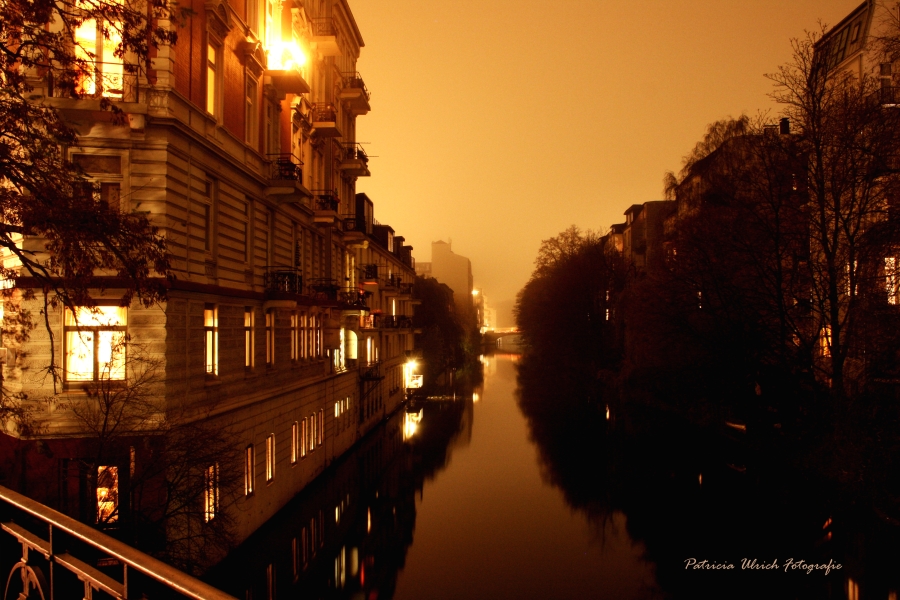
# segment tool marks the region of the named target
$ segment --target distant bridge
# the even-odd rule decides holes
[[[483,344],[488,345],[495,345],[501,337],[516,336],[520,335],[520,330],[516,327],[511,327],[509,328],[497,328],[487,331],[483,335]]]

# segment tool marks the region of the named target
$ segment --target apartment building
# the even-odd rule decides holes
[[[64,98],[51,79],[34,78],[34,98],[60,110],[79,132],[79,145],[67,151],[90,177],[95,197],[148,217],[166,239],[173,269],[165,302],[155,306],[117,306],[115,279],[94,294],[99,308],[73,311],[49,308],[47,332],[38,327],[23,346],[7,340],[9,351],[3,374],[6,389],[21,394],[35,424],[28,430],[9,430],[2,437],[6,482],[72,515],[113,527],[130,515],[129,481],[155,449],[147,440],[163,431],[168,420],[201,421],[226,434],[242,458],[243,489],[230,510],[237,540],[244,539],[371,428],[401,404],[413,373],[406,354],[412,349],[411,288],[415,273],[411,247],[388,226],[375,222],[373,201],[356,193],[356,179],[370,175],[368,154],[356,138],[356,119],[370,111],[369,92],[355,64],[365,44],[346,0],[192,0],[185,23],[159,19],[158,26],[178,28],[178,44],[156,48],[150,73],[133,73],[105,47],[110,44],[93,22],[75,32],[80,41],[97,44],[97,75],[81,84],[84,98]],[[97,437],[85,421],[99,388],[138,389],[152,409],[130,436],[119,438],[119,453],[92,473],[84,473],[85,441]],[[221,511],[218,462],[210,458],[197,513],[203,522],[214,520]],[[102,100],[113,101],[126,118],[118,122],[99,109]],[[23,243],[38,253],[45,251],[41,240],[26,238]],[[51,364],[63,375],[59,382],[45,375]],[[22,307],[40,313],[40,301],[25,301]]]

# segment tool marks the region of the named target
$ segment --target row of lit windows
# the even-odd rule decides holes
[[[291,465],[295,464],[324,443],[324,410],[320,409],[317,413],[313,413],[309,416],[292,424],[291,439]],[[255,490],[255,448],[253,444],[246,446],[244,474],[245,495],[252,495]],[[276,453],[275,433],[271,433],[266,439],[265,461],[266,469],[266,482],[270,483],[275,479]]]
[[[322,357],[323,353],[323,315],[293,312],[290,319],[290,332],[291,338],[290,361]],[[218,341],[218,306],[209,304],[204,311],[205,367],[206,373],[210,375],[219,375]],[[255,313],[253,307],[246,307],[244,313],[245,367],[255,367]],[[266,364],[270,366],[275,364],[276,356],[276,316],[274,310],[268,310],[265,315],[266,353]]]

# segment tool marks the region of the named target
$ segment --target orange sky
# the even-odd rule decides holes
[[[702,136],[708,123],[726,117],[770,109],[774,123],[777,109],[767,96],[772,84],[763,76],[790,59],[790,40],[818,27],[819,20],[833,25],[859,5],[859,0],[755,0],[747,4],[720,0],[561,0],[554,2],[527,0],[458,0],[450,3],[413,0],[349,0],[365,42],[358,68],[372,94],[372,112],[359,118],[357,139],[369,143],[371,177],[358,180],[358,189],[375,200],[375,215],[413,245],[416,261],[429,261],[431,241],[452,239],[453,250],[471,259],[476,283],[493,305],[508,303],[529,277],[540,242],[572,225],[603,230],[620,221],[627,206],[660,198],[664,171],[680,169],[681,159]]]

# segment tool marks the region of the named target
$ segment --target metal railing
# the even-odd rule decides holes
[[[366,300],[371,294],[350,286],[349,288],[342,288],[338,296],[339,301],[354,307],[362,308],[368,310],[368,308]]]
[[[313,194],[315,195],[316,203],[316,208],[319,210],[337,211],[340,205],[340,200],[336,191],[332,190],[313,190]]]
[[[317,278],[312,280],[309,287],[310,289],[310,294],[315,300],[337,301],[338,297],[338,293],[341,288],[335,284],[335,280],[330,278]]]
[[[130,67],[120,62],[94,62],[92,72],[60,71],[52,72],[47,76],[48,88],[48,95],[52,97],[105,98],[112,101],[133,102],[139,102],[139,94],[138,77],[136,73],[128,72]]]
[[[365,225],[363,221],[359,220],[355,217],[348,217],[342,219],[342,227],[343,231],[347,232],[351,232],[353,231],[365,233]]]
[[[299,294],[303,294],[303,283],[302,272],[298,269],[293,269],[281,267],[273,267],[267,266],[264,275],[264,286],[267,292],[277,292]]]
[[[267,157],[272,161],[270,179],[275,180],[285,180],[302,181],[302,162],[298,160],[290,153],[280,153],[278,154],[268,154]]]
[[[335,29],[332,17],[323,17],[311,20],[313,35],[316,36],[331,36],[335,35]]]
[[[369,158],[361,144],[354,142],[342,142],[342,160],[361,160],[367,164]]]
[[[328,103],[313,103],[310,110],[312,122],[333,122],[337,121],[337,110],[334,104]]]
[[[4,544],[18,543],[21,547],[21,558],[11,566],[7,581],[6,597],[38,597],[48,600],[79,597],[89,599],[96,590],[114,598],[170,598],[174,595],[201,600],[235,600],[231,596],[183,572],[42,504],[6,488],[0,486],[0,522],[5,533]]]
[[[361,89],[365,97],[368,101],[370,98],[370,93],[366,87],[363,79],[358,72],[352,72],[346,73],[342,73],[344,83],[344,87],[349,88]]]

